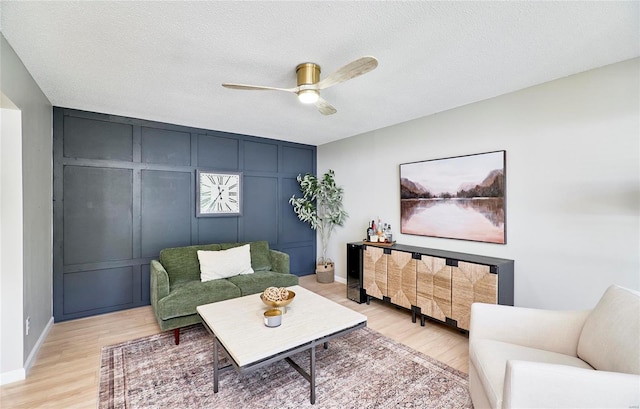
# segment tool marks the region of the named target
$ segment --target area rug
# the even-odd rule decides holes
[[[410,348],[396,342],[366,327],[331,341],[327,350],[319,347],[316,353],[316,404],[311,406],[309,399],[309,383],[283,360],[245,375],[239,375],[234,369],[221,373],[218,394],[213,393],[213,339],[200,324],[181,330],[180,345],[175,346],[172,331],[102,348],[98,408],[185,408],[394,408],[472,408],[468,390],[467,375]],[[308,370],[309,351],[294,356],[293,360]]]

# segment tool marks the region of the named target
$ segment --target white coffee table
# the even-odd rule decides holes
[[[329,340],[366,326],[366,316],[336,303],[299,286],[287,287],[296,293],[296,297],[288,307],[282,317],[282,325],[272,328],[264,326],[264,312],[269,308],[260,300],[260,293],[196,307],[206,329],[214,336],[214,393],[218,393],[218,380],[220,371],[234,367],[241,375],[280,360],[284,359],[306,379],[310,382],[310,402],[315,404],[315,348],[323,343],[325,350]],[[310,351],[310,368],[308,373],[291,359],[292,355],[306,350]],[[232,364],[219,369],[218,350],[219,344]]]

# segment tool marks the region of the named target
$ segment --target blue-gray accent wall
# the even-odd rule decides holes
[[[291,195],[300,193],[295,177],[301,173],[316,173],[316,147],[271,139],[187,127],[123,117],[54,107],[54,230],[54,315],[56,322],[130,308],[149,304],[149,265],[162,248],[208,243],[267,240],[272,248],[290,254],[292,274],[301,275],[313,274],[315,268],[316,248],[315,232],[305,223],[299,221],[288,202]],[[243,172],[243,215],[238,217],[195,218],[195,177],[196,169]]]

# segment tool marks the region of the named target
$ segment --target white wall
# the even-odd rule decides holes
[[[19,110],[1,108],[0,113],[0,272],[0,319],[2,323],[0,330],[0,384],[6,383],[24,378],[23,357],[22,314],[16,314],[20,309],[15,307],[23,304],[23,275],[15,272],[23,272],[22,209],[22,147],[21,114]]]
[[[12,351],[13,355],[22,357],[24,370],[27,372],[34,359],[39,346],[53,322],[52,295],[52,227],[53,223],[52,206],[52,106],[3,35],[0,34],[0,90],[21,112],[21,157],[12,160],[9,172],[21,174],[22,202],[21,232],[7,232],[16,240],[22,240],[22,270],[2,271],[3,284],[6,277],[10,276],[12,280],[22,280],[22,303],[18,305],[11,305],[12,313],[20,318],[22,325],[18,334],[21,338],[20,350]],[[3,334],[14,329],[3,319],[0,325]],[[24,326],[26,317],[30,317],[30,332],[26,336]],[[5,226],[2,225],[2,235],[5,236]]]
[[[318,174],[334,168],[337,182],[345,188],[345,204],[350,217],[345,226],[335,231],[328,254],[336,261],[336,275],[345,278],[345,243],[363,239],[369,221],[379,217],[391,223],[398,243],[513,259],[515,263],[515,305],[541,308],[576,309],[593,307],[606,287],[614,283],[640,290],[640,59],[634,59],[415,120],[331,143],[318,147]],[[399,163],[486,152],[495,150],[507,150],[507,244],[503,245],[405,235],[400,234]]]

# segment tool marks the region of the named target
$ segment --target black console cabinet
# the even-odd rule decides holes
[[[355,242],[347,244],[347,297],[359,303],[375,298],[412,311],[414,323],[418,315],[423,326],[426,318],[440,321],[465,331],[469,330],[471,303],[478,302],[507,305],[514,305],[514,261],[506,259],[396,244],[389,246],[372,243]]]

